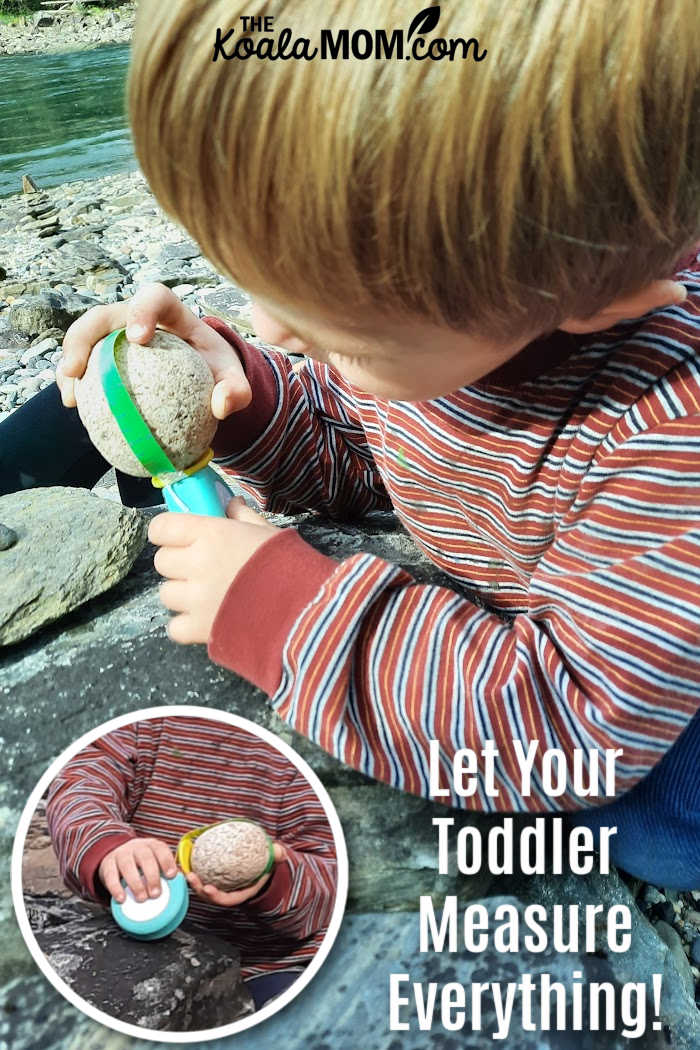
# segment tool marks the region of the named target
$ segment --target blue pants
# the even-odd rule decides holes
[[[284,970],[269,973],[247,979],[245,983],[253,998],[256,1011],[272,999],[282,994],[301,974],[299,970],[292,971]]]
[[[0,423],[0,496],[27,488],[60,485],[91,488],[111,467],[92,444],[76,410],[63,408],[57,384],[50,384]],[[151,485],[150,479],[132,477],[117,471],[116,476],[121,499],[125,506],[140,507],[162,504],[162,494]]]
[[[628,792],[610,804],[570,815],[571,824],[587,826],[597,832],[601,826],[617,826],[617,834],[611,838],[611,857],[616,866],[645,881],[661,886],[678,890],[700,889],[700,710],[675,743],[652,771]]]

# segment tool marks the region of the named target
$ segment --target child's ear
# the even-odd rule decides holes
[[[570,333],[584,333],[607,330],[623,320],[636,318],[655,310],[682,302],[687,297],[687,290],[683,284],[670,280],[658,280],[652,282],[636,293],[616,299],[592,317],[585,319],[569,318],[560,324],[559,328]]]
[[[264,342],[280,347],[291,353],[306,354],[310,348],[308,342],[296,335],[290,327],[272,316],[258,303],[254,301],[251,311],[251,322],[256,336]]]

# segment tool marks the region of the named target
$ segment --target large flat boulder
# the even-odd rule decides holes
[[[50,487],[24,490],[0,497],[0,523],[16,535],[16,540],[0,552],[0,646],[19,642],[110,588],[126,575],[146,542],[147,520],[138,512],[80,489],[65,487]]]
[[[110,1016],[146,1029],[180,1032],[204,1031],[228,1024],[255,1011],[252,998],[241,977],[239,952],[232,944],[185,922],[169,937],[155,941],[141,941],[130,937],[116,925],[107,911],[90,907],[78,900],[65,901],[60,898],[32,896],[26,899],[27,909],[38,944],[54,971],[81,998]]]

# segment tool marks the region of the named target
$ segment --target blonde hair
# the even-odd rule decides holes
[[[192,235],[219,270],[253,292],[331,310],[368,307],[410,314],[444,325],[504,338],[555,328],[566,316],[589,317],[611,301],[673,272],[675,262],[700,239],[700,50],[690,27],[700,25],[700,0],[473,0],[440,4],[440,22],[433,36],[476,38],[487,57],[436,61],[248,58],[212,61],[217,26],[242,36],[240,17],[268,14],[261,0],[140,0],[128,91],[135,152],[157,199]],[[307,0],[281,0],[273,6],[275,35],[285,26],[317,43],[321,28],[406,28],[418,9],[397,0],[343,0],[313,5]]]

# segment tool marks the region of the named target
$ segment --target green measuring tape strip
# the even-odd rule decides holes
[[[116,349],[121,342],[126,340],[125,329],[118,329],[104,338],[99,353],[99,361],[102,387],[109,407],[127,444],[145,469],[152,475],[176,472],[177,468],[173,465],[144,420],[123,381],[118,368],[115,355]]]

